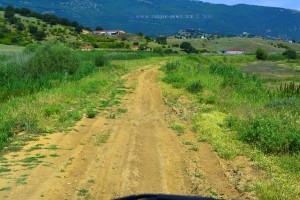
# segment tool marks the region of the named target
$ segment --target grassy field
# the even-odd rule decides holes
[[[190,42],[195,48],[200,49],[206,49],[212,52],[218,52],[223,50],[234,49],[241,49],[245,51],[246,53],[250,54],[254,54],[257,49],[258,48],[262,48],[266,50],[270,53],[281,53],[286,49],[282,48],[278,48],[277,45],[282,43],[297,51],[300,51],[300,44],[296,43],[292,44],[287,42],[281,42],[270,40],[258,38],[246,38],[232,37],[230,38],[222,38],[210,40],[200,39],[201,38],[189,39],[168,39],[168,44],[179,44],[179,45],[183,42]]]
[[[300,191],[299,183],[300,177],[300,142],[299,115],[300,98],[299,87],[300,77],[290,69],[288,73],[294,74],[295,85],[287,80],[283,73],[284,67],[275,67],[268,62],[255,62],[246,56],[231,57],[230,61],[221,57],[213,57],[189,56],[178,60],[177,62],[169,63],[162,68],[161,85],[164,95],[173,108],[189,110],[182,117],[191,123],[190,129],[194,131],[199,142],[210,142],[221,158],[232,160],[239,156],[247,156],[254,162],[257,167],[264,170],[265,174],[260,181],[254,183],[251,189],[261,199],[300,199]],[[242,72],[240,68],[244,65],[254,74],[258,72],[258,76]],[[265,74],[261,72],[273,73],[272,81],[264,78]],[[286,67],[290,64],[283,60],[280,64]],[[265,72],[259,66],[269,66]]]
[[[24,47],[9,45],[4,45],[0,44],[0,53],[4,54],[7,53],[20,53],[24,48]]]

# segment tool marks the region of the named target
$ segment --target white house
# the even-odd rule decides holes
[[[122,34],[126,33],[122,30],[96,30],[92,32],[94,35],[114,35]]]
[[[227,50],[223,51],[224,54],[231,55],[238,55],[245,54],[245,51],[244,50],[234,49],[230,49],[232,50]]]

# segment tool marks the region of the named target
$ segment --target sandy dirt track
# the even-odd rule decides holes
[[[199,195],[222,197],[226,199],[253,199],[252,195],[244,193],[241,189],[243,180],[255,173],[254,168],[247,159],[243,158],[230,162],[221,160],[207,143],[198,143],[199,151],[191,151],[183,145],[181,140],[169,127],[168,116],[173,115],[172,109],[166,106],[157,82],[158,68],[146,68],[131,73],[124,77],[127,82],[127,86],[136,86],[123,97],[119,106],[106,111],[106,115],[100,115],[94,119],[83,118],[70,133],[58,133],[41,137],[39,141],[30,142],[21,152],[16,152],[5,155],[10,163],[16,163],[25,158],[32,156],[41,156],[41,161],[36,168],[28,169],[20,164],[15,164],[11,166],[12,171],[5,176],[0,177],[0,188],[10,186],[11,190],[0,191],[0,199],[28,200],[41,199],[50,199],[54,200],[61,199],[110,199],[131,194],[150,193],[167,193],[176,194]],[[107,116],[118,108],[127,111],[114,118]],[[99,135],[109,134],[110,136],[107,142],[99,145]],[[44,148],[31,151],[26,150],[39,144]],[[194,141],[195,140],[192,132],[185,135]],[[23,176],[25,184],[19,183]],[[237,169],[236,163],[241,167]]]

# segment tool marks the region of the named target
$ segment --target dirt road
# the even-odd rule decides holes
[[[198,143],[199,151],[192,151],[182,144],[182,140],[169,127],[168,116],[173,115],[172,110],[165,105],[157,80],[158,68],[146,68],[133,72],[126,76],[127,86],[135,85],[134,89],[128,91],[126,95],[122,97],[120,105],[111,109],[94,119],[83,119],[70,133],[57,133],[41,137],[38,141],[31,142],[20,152],[16,152],[5,155],[5,159],[1,159],[2,167],[6,166],[12,171],[1,173],[0,182],[0,199],[31,199],[110,199],[121,196],[142,193],[164,193],[215,196],[230,199],[244,199],[252,197],[242,191],[239,185],[244,174],[237,172],[232,162],[226,162],[220,159],[213,151],[209,144]],[[252,168],[245,159],[243,170],[252,172]],[[186,137],[194,138],[193,133],[187,133]],[[109,136],[108,142],[104,140]]]

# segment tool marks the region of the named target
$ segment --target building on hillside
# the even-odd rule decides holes
[[[177,37],[174,35],[170,35],[172,36],[168,36],[167,39],[175,39]]]
[[[232,49],[223,51],[221,52],[228,55],[240,55],[245,54],[245,51],[244,50],[236,49]]]
[[[140,50],[140,47],[138,46],[132,46],[131,49],[132,51],[136,51]]]
[[[94,35],[114,35],[125,34],[125,31],[121,30],[96,30],[92,32]]]
[[[81,46],[80,49],[82,51],[90,51],[94,50],[94,47],[89,45],[87,46]]]
[[[85,34],[90,34],[90,31],[85,29],[83,29],[82,32],[82,34],[87,35]]]

